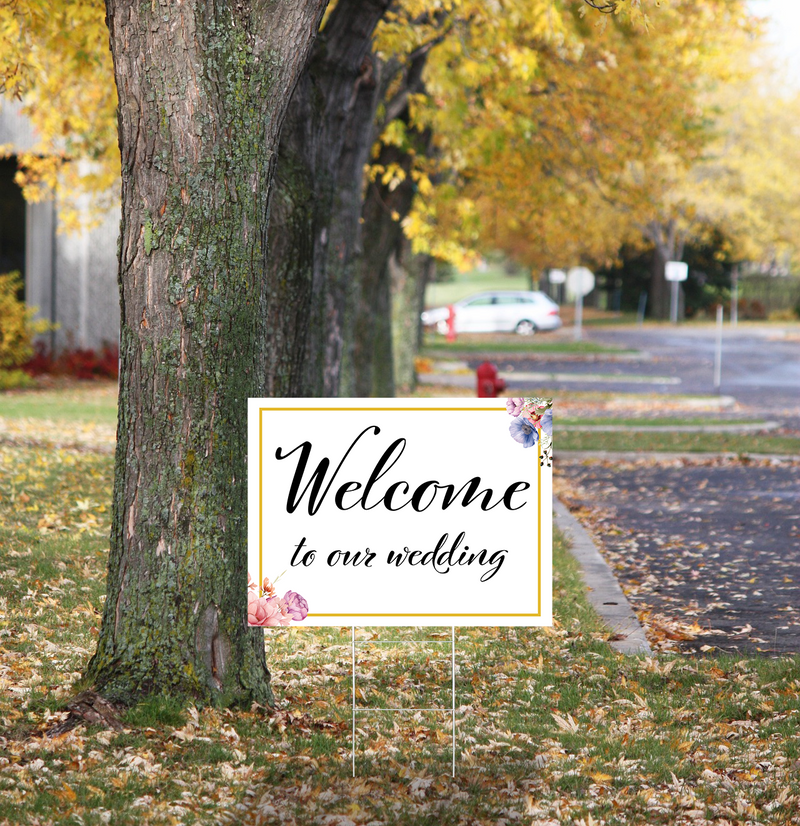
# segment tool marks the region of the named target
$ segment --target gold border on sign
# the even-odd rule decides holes
[[[418,412],[422,411],[435,412],[505,412],[505,408],[480,407],[297,407],[260,407],[259,412],[259,580],[258,587],[260,592],[263,582],[263,428],[263,412],[290,412],[336,412],[340,411],[359,412]],[[537,613],[322,613],[316,612],[307,614],[311,617],[434,617],[532,617],[536,618],[541,617],[542,608],[541,591],[542,548],[541,535],[542,514],[541,491],[541,438],[537,442],[537,499],[538,511],[537,534]]]

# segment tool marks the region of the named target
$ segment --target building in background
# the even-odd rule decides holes
[[[26,204],[19,187],[14,181],[19,153],[32,150],[37,141],[30,123],[16,102],[4,99],[0,105],[0,143],[6,157],[0,160],[0,273],[18,269],[23,274],[26,304],[38,308],[38,316],[57,324],[59,328],[43,337],[50,350],[57,353],[65,349],[86,348],[100,349],[104,344],[116,344],[119,336],[119,296],[117,282],[117,241],[119,230],[119,210],[115,209],[104,216],[100,224],[91,229],[73,233],[59,232],[59,207],[55,200]]]

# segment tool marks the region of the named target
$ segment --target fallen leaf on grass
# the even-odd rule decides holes
[[[576,732],[579,730],[579,725],[569,713],[566,718],[553,712],[552,716],[556,723],[563,731]]]

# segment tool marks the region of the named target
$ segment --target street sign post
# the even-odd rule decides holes
[[[551,269],[548,274],[548,281],[554,288],[555,295],[550,297],[554,297],[559,305],[564,304],[565,294],[565,283],[567,278],[566,271],[559,269]]]
[[[574,336],[576,341],[581,340],[582,332],[583,297],[594,289],[595,283],[595,278],[592,272],[585,267],[573,267],[568,272],[566,278],[566,284],[568,293],[575,297],[575,319],[574,326],[575,334]]]
[[[665,280],[672,282],[671,297],[670,319],[672,324],[677,324],[678,314],[679,283],[688,279],[688,266],[685,262],[673,261],[667,261],[665,267]]]

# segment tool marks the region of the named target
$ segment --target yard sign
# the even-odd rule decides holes
[[[262,625],[285,625],[294,620],[314,626],[375,625],[539,626],[552,624],[552,412],[547,399],[250,399],[248,408],[249,586],[250,623]]]

